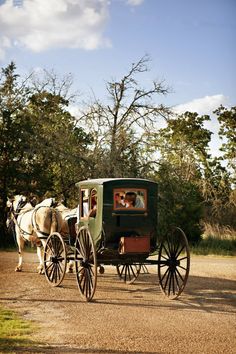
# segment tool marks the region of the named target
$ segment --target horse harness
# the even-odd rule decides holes
[[[27,203],[27,201],[20,200],[20,201],[17,206],[16,210],[15,212],[13,206],[13,202],[12,201],[11,206],[10,210],[13,216],[13,219],[14,223],[19,229],[24,240],[25,241],[29,241],[23,236],[32,236],[34,232],[33,230],[31,233],[30,233],[25,230],[23,230],[18,221],[18,219],[17,221],[19,215],[23,215],[33,210],[34,209],[34,210],[31,217],[31,222],[33,226],[33,219],[40,207],[44,207],[46,206],[41,206],[35,209],[32,207],[32,209],[29,209],[25,211],[22,211],[22,209]],[[42,236],[37,237],[40,239],[46,239],[49,235],[50,234],[42,231],[41,232],[35,218],[36,231],[42,235]],[[50,208],[51,210],[51,207],[47,207]]]

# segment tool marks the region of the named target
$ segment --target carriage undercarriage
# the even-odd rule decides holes
[[[56,232],[51,234],[47,240],[44,253],[44,265],[45,275],[49,283],[53,286],[59,286],[62,282],[65,276],[68,263],[73,261],[75,265],[75,272],[77,284],[81,295],[85,301],[91,301],[95,293],[97,282],[98,273],[103,273],[106,266],[111,265],[116,267],[118,277],[123,281],[130,284],[134,282],[143,272],[147,272],[147,267],[153,265],[157,265],[157,272],[160,288],[164,295],[170,299],[175,299],[181,294],[185,287],[188,277],[190,266],[190,254],[187,239],[183,231],[179,228],[175,228],[170,231],[158,246],[155,251],[155,255],[144,252],[134,252],[120,253],[119,247],[115,250],[101,248],[96,251],[93,239],[89,230],[86,226],[82,226],[78,231],[73,245],[70,245],[68,239],[65,240],[60,234]]]

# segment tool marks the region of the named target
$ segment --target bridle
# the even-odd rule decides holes
[[[14,208],[13,201],[11,202],[10,211],[13,215],[15,218],[16,220],[18,216],[23,208],[27,203],[27,201],[22,199],[23,198],[21,198],[18,203],[15,211]]]
[[[21,211],[26,204],[27,204],[27,200],[24,200],[21,198],[18,203],[15,211],[14,209],[13,200],[11,203],[10,211],[13,216],[13,220],[15,225],[18,227],[22,234],[23,239],[24,237],[24,235],[32,235],[33,233],[34,232],[29,233],[21,228],[21,227],[17,219],[20,214],[22,214]],[[27,241],[26,238],[25,241]]]

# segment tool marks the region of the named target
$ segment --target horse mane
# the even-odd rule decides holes
[[[37,204],[36,204],[35,208],[42,207],[55,207],[57,204],[54,197],[49,197],[51,198],[47,198],[45,199],[41,202]]]

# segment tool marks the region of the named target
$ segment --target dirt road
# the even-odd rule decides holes
[[[236,353],[236,258],[216,257],[192,257],[190,275],[185,291],[178,300],[168,301],[162,294],[157,283],[156,270],[154,266],[148,267],[150,274],[141,275],[133,285],[127,285],[119,280],[114,267],[106,267],[105,275],[99,275],[97,287],[93,302],[85,303],[80,297],[74,274],[67,274],[62,286],[58,288],[51,288],[44,276],[36,274],[37,261],[36,254],[26,253],[23,273],[15,273],[14,269],[17,262],[17,254],[12,252],[0,252],[0,301],[2,305],[17,311],[26,319],[34,320],[39,326],[39,330],[34,334],[32,339],[43,344],[32,348],[30,352],[39,353],[111,353],[115,354],[128,353],[144,354],[153,353],[195,353],[200,354]]]

